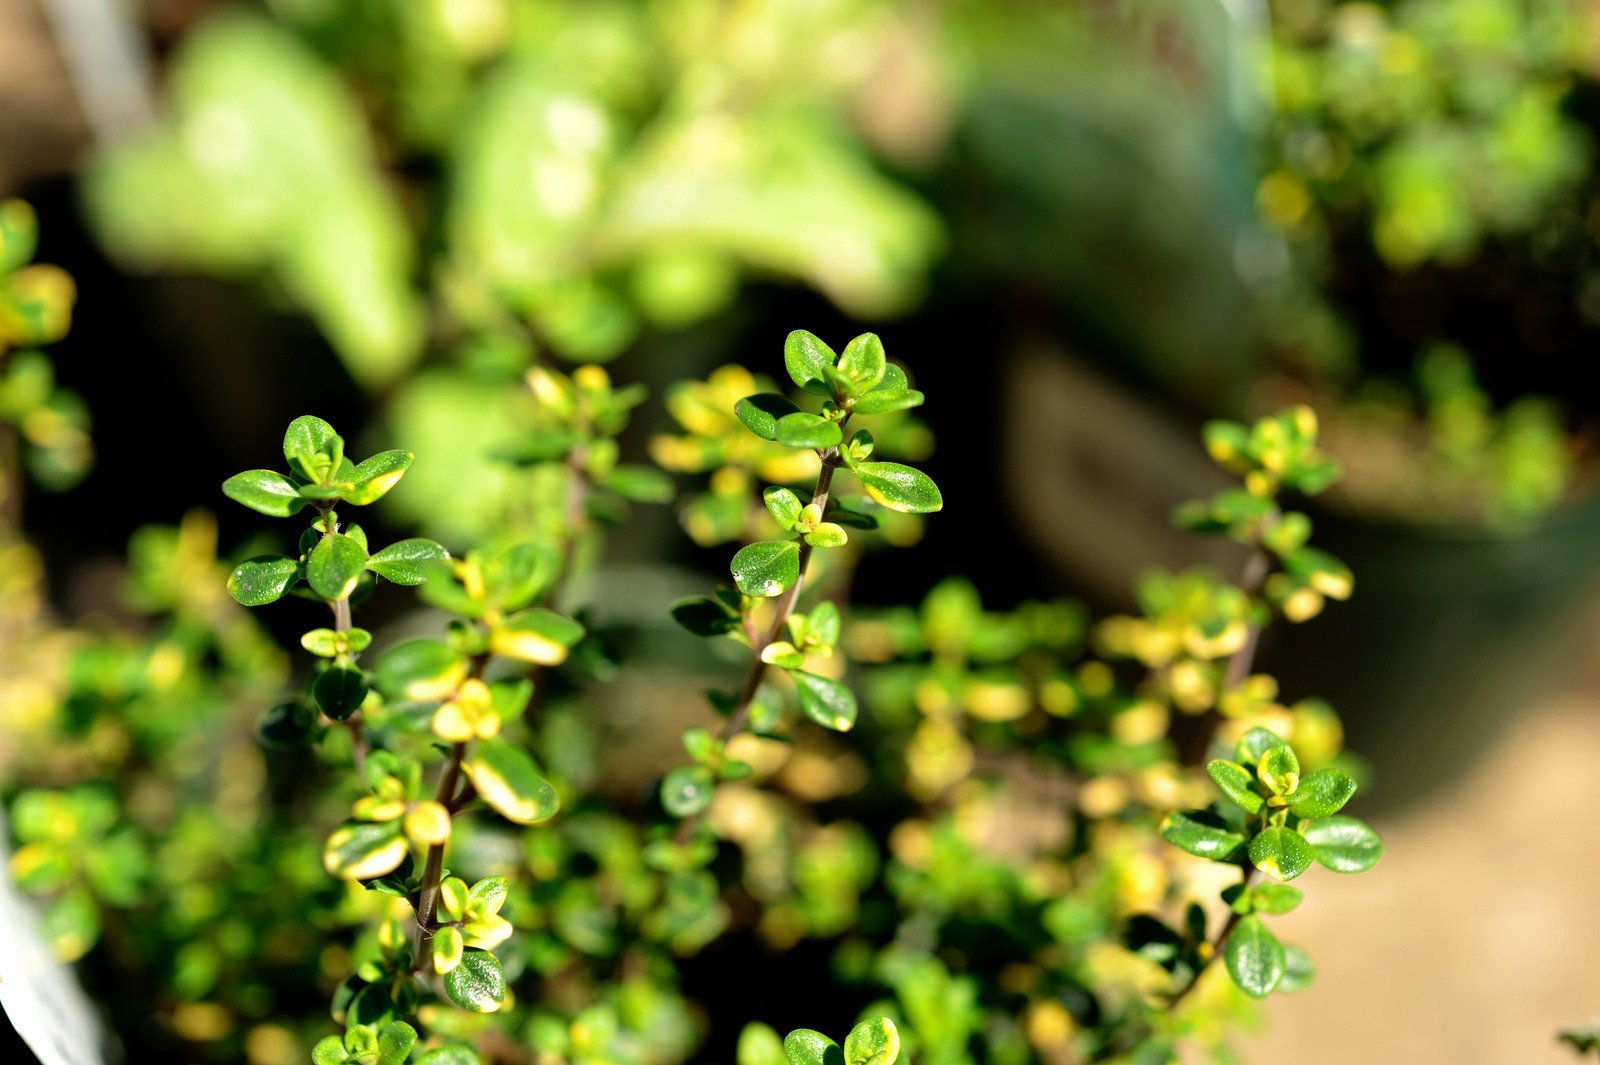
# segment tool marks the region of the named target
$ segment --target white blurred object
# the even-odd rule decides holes
[[[4,870],[11,856],[3,841],[6,835],[4,818],[0,816],[0,1002],[16,1031],[43,1065],[105,1065],[100,1022],[68,966],[57,960],[43,939],[37,910],[15,890]]]

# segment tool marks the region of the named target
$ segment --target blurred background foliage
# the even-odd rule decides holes
[[[738,791],[716,811],[721,832],[756,854],[730,904],[685,880],[663,895],[636,826],[601,809],[577,812],[520,857],[485,837],[480,863],[521,862],[536,875],[521,908],[550,922],[522,963],[557,976],[531,1038],[557,1056],[655,1064],[687,1058],[705,1033],[685,999],[720,994],[730,1017],[761,1014],[760,987],[729,987],[717,971],[780,946],[806,971],[894,991],[926,1061],[1015,1060],[1049,1056],[1088,1010],[1081,987],[1048,988],[1010,946],[1040,938],[1070,952],[1168,888],[1146,854],[1120,838],[1097,840],[1096,907],[1044,906],[1059,871],[1044,859],[1074,813],[979,847],[1066,785],[984,754],[1104,686],[1098,671],[1069,672],[1085,626],[1071,595],[1126,609],[1135,567],[1108,551],[1131,544],[1138,562],[1238,564],[1160,537],[1168,506],[1213,486],[1186,458],[1199,420],[1309,402],[1347,479],[1312,515],[1361,582],[1357,599],[1263,650],[1312,734],[1326,694],[1377,767],[1378,796],[1426,785],[1484,742],[1561,643],[1552,637],[1600,564],[1591,361],[1600,327],[1600,7],[1591,0],[1080,0],[1074,4],[975,0],[293,0],[148,4],[108,31],[71,20],[72,0],[23,1],[0,15],[0,188],[40,205],[45,266],[23,207],[0,210],[0,659],[0,763],[25,882],[53,900],[46,928],[106,1002],[136,972],[151,994],[116,1019],[128,1040],[222,1060],[291,1061],[320,1021],[331,951],[364,951],[289,906],[303,891],[339,914],[290,771],[250,733],[289,669],[267,632],[221,593],[229,562],[253,553],[240,518],[207,515],[225,474],[254,464],[283,421],[310,408],[422,457],[376,523],[467,544],[530,529],[564,536],[560,472],[504,447],[538,429],[541,410],[521,382],[529,366],[596,362],[653,392],[618,447],[679,476],[681,533],[663,508],[639,508],[590,559],[580,587],[614,642],[671,685],[623,677],[592,714],[558,703],[541,724],[540,754],[562,781],[639,801],[716,661],[687,656],[660,609],[755,521],[750,485],[803,479],[728,416],[787,329],[882,332],[938,403],[893,430],[894,453],[928,461],[952,500],[938,524],[886,521],[885,538],[915,547],[856,581],[848,563],[821,578],[869,603],[930,593],[861,627],[871,729],[774,767],[788,796]],[[1101,811],[1175,786],[1145,765],[1122,765],[1121,791],[1060,799]],[[849,938],[894,903],[924,916],[895,948]],[[983,988],[926,948],[935,926],[996,980]],[[133,42],[132,79],[83,60],[107,41]],[[1150,973],[1126,958],[1091,957],[1133,988]],[[1385,777],[1385,766],[1412,763],[1426,734],[1434,772]],[[148,99],[109,122],[106,95]],[[538,878],[578,860],[593,876]],[[1448,647],[1420,637],[1448,616]],[[1073,538],[1102,515],[1112,534]],[[933,452],[934,435],[978,446]]]

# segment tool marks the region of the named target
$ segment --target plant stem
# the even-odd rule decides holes
[[[418,930],[412,966],[413,972],[421,968],[437,928],[435,919],[445,848],[444,842],[430,845],[426,856],[423,877],[419,890],[416,914]],[[456,788],[466,747],[466,743],[455,743],[441,776],[434,800],[448,806],[456,801]]]
[[[777,609],[761,642],[752,648],[756,656],[748,674],[735,707],[718,736],[725,743],[741,731],[747,722],[751,705],[765,675],[767,664],[761,656],[765,648],[782,637],[789,617],[793,612],[804,584],[813,549],[812,545],[802,540],[799,550],[797,579],[778,601]],[[825,513],[835,470],[843,463],[836,446],[822,452],[822,466],[810,502]]]
[[[1244,915],[1237,910],[1230,909],[1228,918],[1212,942],[1211,956],[1195,972],[1189,982],[1175,993],[1168,1003],[1167,1010],[1173,1010],[1182,1002],[1197,985],[1204,972],[1222,953],[1229,937]],[[1257,870],[1253,864],[1245,864],[1239,886],[1247,889],[1254,880]]]

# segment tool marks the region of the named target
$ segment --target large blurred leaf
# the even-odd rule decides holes
[[[423,336],[418,303],[409,283],[414,253],[405,218],[379,167],[363,114],[335,73],[291,35],[263,19],[232,12],[212,19],[184,40],[174,60],[165,119],[145,138],[114,147],[91,166],[86,184],[90,212],[113,252],[140,265],[250,275],[266,271],[315,319],[354,376],[370,386],[390,380],[416,359]]]

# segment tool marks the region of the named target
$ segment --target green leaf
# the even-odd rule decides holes
[[[416,701],[430,701],[443,699],[451,695],[467,676],[468,666],[466,658],[445,644],[431,639],[418,639],[399,644],[385,652],[378,661],[374,673],[374,681],[381,692],[389,698]]]
[[[690,597],[675,601],[670,608],[671,615],[677,623],[695,635],[708,638],[724,635],[737,629],[740,621],[716,600],[704,597]]]
[[[227,581],[227,588],[231,596],[242,605],[253,607],[269,604],[282,597],[301,573],[299,561],[285,556],[261,555],[244,561],[232,571]]]
[[[665,775],[660,788],[660,795],[663,808],[674,817],[681,818],[694,816],[704,811],[709,805],[713,796],[715,785],[713,775],[704,765],[677,766]]]
[[[489,457],[494,460],[520,466],[525,466],[564,460],[583,439],[579,433],[565,429],[531,430],[529,437],[510,443],[497,445],[489,450]]]
[[[429,1051],[419,1058],[416,1065],[482,1065],[481,1058],[470,1048],[458,1045],[447,1045]]]
[[[1268,749],[1262,754],[1257,767],[1257,777],[1275,796],[1283,796],[1293,793],[1299,787],[1300,767],[1297,756],[1287,744]]]
[[[323,536],[308,558],[306,566],[307,583],[316,594],[327,600],[335,601],[347,598],[356,587],[367,561],[367,554],[354,539],[343,534],[335,533]]]
[[[552,817],[559,809],[559,798],[554,788],[540,773],[530,756],[520,748],[503,739],[495,738],[476,742],[463,767],[479,796],[504,817],[517,824],[534,824]]]
[[[859,1022],[848,1035],[843,1046],[843,1053],[846,1065],[893,1065],[899,1053],[900,1039],[894,1023],[888,1017],[872,1017]]]
[[[1286,741],[1271,731],[1257,726],[1246,732],[1237,745],[1236,754],[1236,761],[1253,765],[1258,764],[1262,756],[1269,750],[1286,745]]]
[[[474,1013],[488,1013],[496,1011],[505,999],[506,987],[504,976],[498,959],[490,952],[478,949],[468,949],[464,954],[460,964],[443,978],[447,996],[459,1007]]]
[[[799,407],[786,397],[775,393],[762,393],[740,399],[735,405],[734,413],[747,429],[762,439],[775,442],[778,438],[778,424],[781,419],[799,411]]]
[[[736,1053],[736,1065],[788,1065],[783,1042],[775,1030],[766,1024],[751,1022],[744,1026],[738,1039]]]
[[[276,705],[263,713],[256,723],[256,736],[261,745],[273,750],[291,750],[301,748],[308,744],[315,729],[316,712],[303,702],[293,701]]]
[[[1200,857],[1223,862],[1235,860],[1246,845],[1245,835],[1230,828],[1220,817],[1208,810],[1175,811],[1166,816],[1160,825],[1160,834],[1164,839],[1190,854]]]
[[[853,692],[845,685],[835,680],[800,670],[791,670],[790,675],[795,683],[801,707],[807,716],[822,727],[841,732],[847,731],[854,725],[857,715],[857,703]]]
[[[896,511],[908,513],[929,513],[938,511],[943,507],[942,495],[930,477],[914,468],[893,462],[859,462],[852,467],[867,494],[881,505]]]
[[[323,852],[324,868],[332,875],[352,880],[366,880],[383,876],[394,870],[409,855],[409,846],[402,833],[400,820],[379,823],[349,822],[337,829],[329,836]]]
[[[1314,848],[1316,860],[1332,871],[1342,873],[1359,873],[1371,868],[1382,858],[1383,846],[1381,837],[1364,823],[1349,816],[1334,816],[1309,824],[1305,829],[1305,840]]]
[[[531,700],[533,685],[529,678],[517,677],[508,677],[496,680],[489,685],[492,705],[495,713],[503,722],[509,722],[521,716]]]
[[[380,1032],[378,1042],[378,1065],[403,1065],[417,1039],[417,1033],[410,1025],[397,1020],[385,1026]]]
[[[789,1065],[846,1065],[841,1047],[828,1037],[811,1029],[798,1029],[793,1031],[784,1039],[783,1046]]]
[[[554,665],[564,661],[570,648],[583,638],[586,631],[582,623],[568,616],[546,608],[531,608],[512,615],[493,628],[490,635],[490,648],[495,654],[541,664]]]
[[[1299,889],[1287,884],[1267,882],[1254,885],[1250,891],[1251,901],[1254,909],[1260,912],[1277,915],[1288,913],[1298,907],[1303,900],[1303,892]]]
[[[1245,767],[1234,762],[1219,759],[1209,762],[1206,770],[1222,792],[1239,807],[1251,814],[1259,813],[1266,801],[1254,790],[1255,778]]]
[[[438,899],[438,910],[442,920],[459,921],[464,919],[470,888],[460,877],[448,876],[441,881]]]
[[[434,971],[442,975],[447,975],[460,965],[464,952],[464,942],[460,929],[451,925],[437,929],[430,944],[431,961]]]
[[[1229,935],[1224,951],[1226,966],[1235,983],[1248,995],[1255,998],[1265,998],[1284,978],[1286,962],[1284,948],[1257,915],[1252,914],[1241,919]]]
[[[368,692],[366,676],[361,669],[334,667],[320,672],[312,682],[312,695],[318,706],[326,716],[335,721],[343,721],[360,707]]]
[[[429,574],[428,563],[447,560],[451,557],[444,547],[432,540],[424,538],[410,538],[390,545],[370,556],[365,563],[366,568],[396,584],[407,586],[421,585]]]
[[[228,478],[222,485],[222,491],[231,499],[261,513],[275,517],[289,517],[299,511],[308,502],[300,494],[298,487],[284,475],[260,469],[240,473]]]
[[[309,461],[319,455],[330,454],[337,434],[328,422],[313,416],[302,416],[293,420],[287,428],[283,442],[283,454],[292,469],[308,479],[317,480]]]
[[[777,422],[777,442],[791,447],[821,449],[837,445],[842,441],[842,434],[838,424],[821,416],[805,412],[797,412],[785,416]]]
[[[853,406],[853,410],[856,414],[869,415],[888,413],[914,408],[922,405],[925,401],[924,393],[918,390],[906,389],[887,390],[880,387],[860,397]]]
[[[804,534],[803,538],[806,543],[815,547],[826,548],[834,548],[842,546],[848,542],[848,534],[841,525],[830,522],[822,522],[814,529]]]
[[[791,530],[800,517],[803,505],[798,496],[790,489],[778,486],[770,486],[763,490],[763,499],[768,512],[784,531]]]
[[[476,912],[493,914],[499,912],[509,892],[509,881],[506,877],[497,875],[480,879],[471,886],[468,893],[468,908]]]
[[[662,504],[672,501],[676,494],[676,486],[671,476],[663,471],[650,466],[639,464],[625,464],[615,467],[601,482],[604,487],[635,503]]]
[[[848,343],[838,359],[837,367],[838,373],[850,382],[852,394],[858,396],[876,387],[884,378],[887,366],[883,345],[879,337],[871,332],[858,335]]]
[[[353,486],[350,482],[336,482],[328,485],[314,484],[299,485],[298,492],[304,499],[316,502],[324,502],[341,499]]]
[[[776,597],[795,584],[799,577],[799,544],[794,541],[767,540],[749,544],[736,553],[730,567],[733,578],[740,591],[747,595],[761,597]]]
[[[344,491],[343,498],[346,502],[359,506],[369,505],[383,496],[399,481],[414,460],[414,454],[403,450],[388,450],[373,456],[355,466],[349,480],[354,483],[354,488]]]
[[[310,653],[319,657],[334,659],[338,654],[338,636],[333,629],[325,628],[317,628],[304,633],[301,638],[302,647]]]
[[[1277,881],[1284,882],[1295,879],[1308,869],[1317,856],[1313,846],[1298,832],[1287,827],[1275,826],[1263,830],[1250,841],[1249,857],[1256,867]]]
[[[1304,950],[1296,946],[1284,944],[1285,970],[1283,978],[1276,990],[1287,993],[1296,993],[1309,987],[1315,976],[1315,967]]]
[[[831,395],[832,389],[828,382],[829,374],[838,358],[831,348],[810,332],[803,330],[795,330],[786,337],[784,353],[785,366],[792,380],[799,386],[809,392],[820,395]]]
[[[1332,767],[1309,774],[1300,781],[1298,788],[1288,799],[1288,807],[1295,815],[1308,820],[1326,818],[1338,812],[1355,793],[1357,786],[1355,780],[1346,772]]]
[[[313,1065],[343,1065],[348,1059],[341,1036],[328,1036],[317,1042],[313,1048],[311,1054]]]

